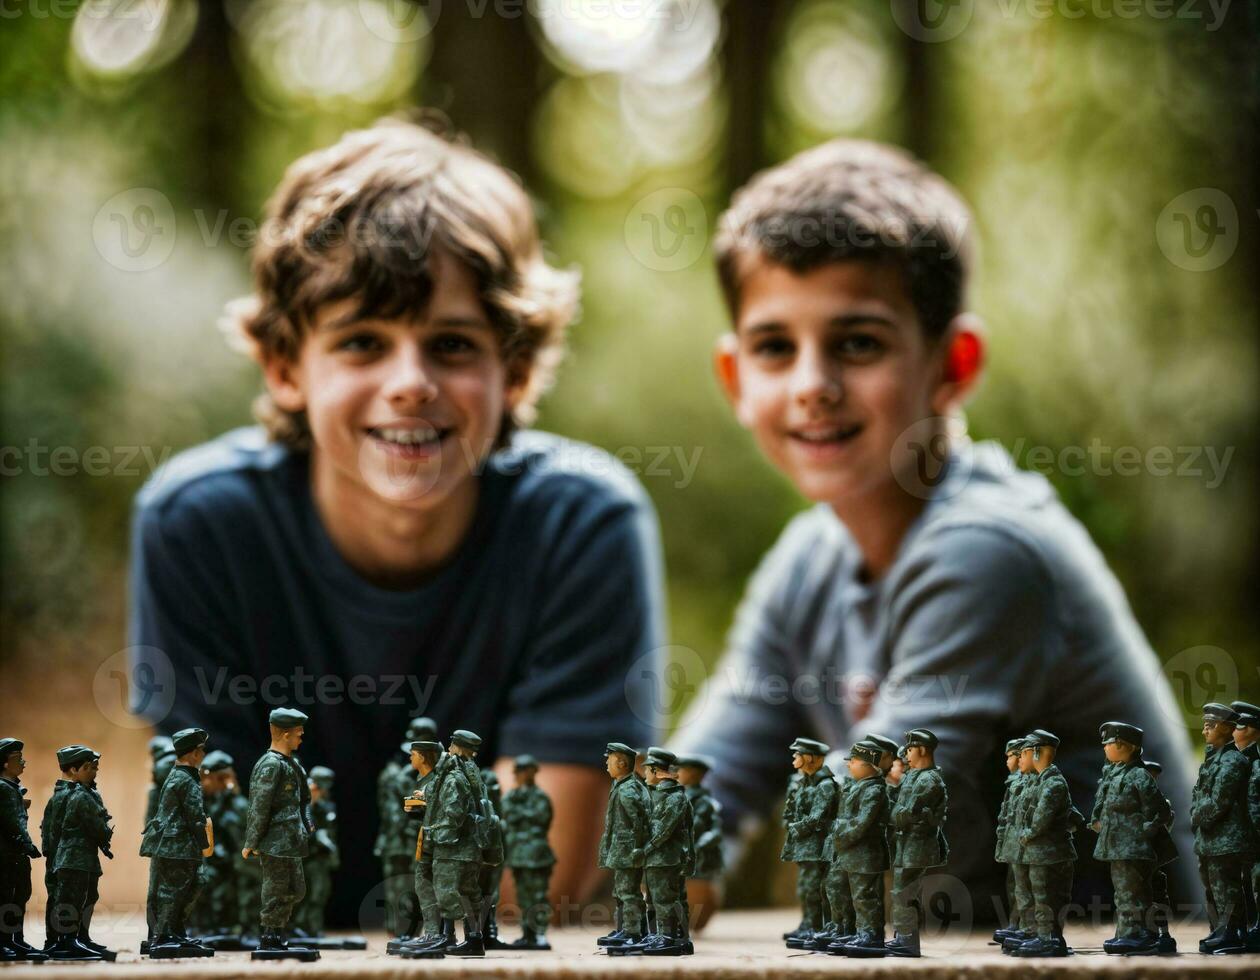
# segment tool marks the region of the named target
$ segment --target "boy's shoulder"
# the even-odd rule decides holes
[[[513,496],[525,505],[536,503],[549,507],[566,504],[588,508],[617,508],[636,509],[650,506],[648,495],[630,469],[610,453],[593,445],[539,430],[525,430],[514,433],[510,445],[492,454],[486,463],[487,471],[513,481]]]

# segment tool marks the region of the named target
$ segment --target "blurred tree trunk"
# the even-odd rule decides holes
[[[904,146],[921,159],[932,161],[935,147],[933,121],[940,118],[940,107],[934,104],[935,92],[932,83],[932,46],[900,30],[897,34],[902,38],[901,55],[905,75],[904,122]],[[904,22],[926,22],[922,9],[926,0],[893,0],[894,4],[920,8],[918,18],[901,20]]]
[[[725,36],[721,57],[729,101],[726,182],[728,192],[738,188],[754,173],[778,157],[772,153],[768,158],[765,142],[767,106],[770,100],[771,74],[777,29],[791,13],[796,0],[730,0],[725,7]]]
[[[251,203],[240,199],[245,181],[239,180],[239,170],[245,157],[241,146],[245,131],[244,118],[253,109],[245,94],[231,49],[233,30],[222,3],[200,4],[196,29],[187,49],[180,59],[180,91],[187,142],[182,145],[181,172],[177,176],[185,185],[189,198],[228,208],[234,214],[252,213]]]

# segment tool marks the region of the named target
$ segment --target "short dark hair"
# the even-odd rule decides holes
[[[824,143],[760,173],[734,195],[731,205],[719,220],[714,247],[721,283],[731,317],[736,317],[746,258],[759,256],[801,273],[832,262],[851,260],[892,262],[902,270],[913,305],[928,339],[938,339],[963,308],[972,259],[971,212],[952,186],[908,153],[893,146],[865,140],[839,139]]]

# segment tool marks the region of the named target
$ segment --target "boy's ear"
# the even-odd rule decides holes
[[[983,368],[987,345],[987,337],[983,322],[974,313],[962,313],[951,321],[939,343],[940,355],[942,359],[940,380],[933,395],[932,405],[936,416],[946,416],[964,402],[980,378]]]
[[[533,369],[533,363],[531,359],[524,356],[517,356],[509,359],[506,364],[505,387],[505,398],[509,409],[514,410],[526,393]]]
[[[299,412],[305,410],[305,396],[300,383],[300,369],[297,363],[279,354],[266,355],[262,363],[264,379],[273,402],[281,409],[288,412]]]
[[[747,427],[741,408],[742,401],[737,352],[738,340],[734,332],[725,332],[717,341],[714,351],[714,368],[720,387],[731,405],[740,424]]]

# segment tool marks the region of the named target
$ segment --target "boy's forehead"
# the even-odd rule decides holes
[[[800,271],[759,254],[744,257],[741,272],[736,327],[740,331],[767,324],[789,325],[810,320],[826,321],[855,314],[888,320],[892,326],[916,321],[916,314],[904,273],[894,262],[869,259],[840,260]]]

